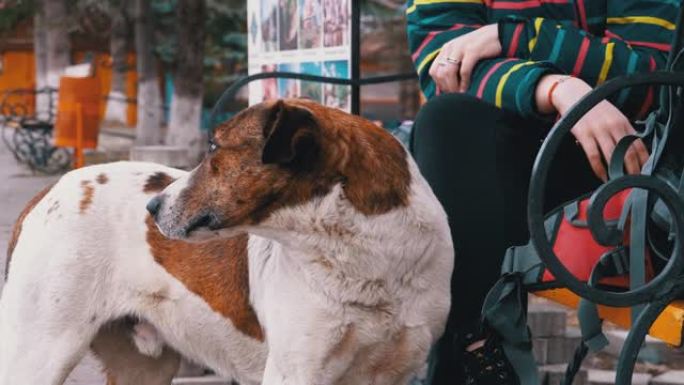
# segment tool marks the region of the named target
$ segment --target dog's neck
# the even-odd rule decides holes
[[[348,254],[362,254],[377,253],[384,240],[398,230],[396,225],[389,228],[380,224],[387,221],[386,216],[397,217],[407,213],[407,208],[403,207],[386,214],[367,216],[357,211],[344,195],[342,186],[338,184],[333,187],[329,193],[304,204],[285,208],[272,213],[268,220],[248,230],[251,233],[278,242],[286,249],[299,254],[315,254],[330,258],[344,258]]]
[[[342,185],[335,185],[328,194],[301,205],[285,208],[273,213],[263,224],[247,230],[252,234],[274,241],[281,245],[283,253],[292,256],[292,260],[315,269],[334,271],[351,269],[357,278],[375,279],[386,274],[388,270],[397,275],[405,274],[411,271],[429,249],[437,244],[446,244],[450,247],[448,225],[439,205],[424,179],[420,176],[414,163],[410,160],[409,165],[413,179],[410,188],[408,204],[379,215],[363,215],[345,197]]]

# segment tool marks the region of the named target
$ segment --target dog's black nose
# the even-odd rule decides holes
[[[150,200],[146,206],[147,211],[155,218],[161,207],[162,201],[163,200],[159,197],[161,196],[157,196]]]

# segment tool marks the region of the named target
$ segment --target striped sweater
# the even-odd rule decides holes
[[[680,0],[407,0],[407,13],[409,45],[423,92],[428,99],[439,92],[428,73],[431,64],[444,43],[487,24],[497,23],[503,56],[481,61],[474,69],[467,93],[525,117],[544,118],[537,112],[534,98],[537,81],[544,75],[551,73],[565,73],[581,78],[591,85],[598,85],[610,78],[635,72],[653,71],[664,67],[673,37]],[[632,117],[642,116],[652,108],[656,93],[652,87],[637,87],[617,93],[610,101]]]

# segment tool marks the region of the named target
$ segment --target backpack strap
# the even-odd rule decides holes
[[[536,385],[540,384],[538,369],[532,351],[531,333],[527,325],[527,293],[526,286],[540,283],[545,267],[531,242],[526,245],[508,248],[502,266],[502,276],[492,288],[485,299],[482,312],[482,322],[495,331],[501,338],[504,352],[519,378],[521,385]],[[563,210],[558,210],[545,221],[546,237],[554,241],[563,218]]]

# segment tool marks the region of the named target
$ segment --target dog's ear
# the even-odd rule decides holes
[[[265,142],[262,154],[262,163],[267,164],[276,164],[301,169],[311,168],[317,160],[320,152],[319,133],[318,123],[310,110],[278,100],[269,110],[263,131]]]

